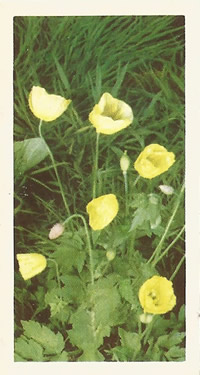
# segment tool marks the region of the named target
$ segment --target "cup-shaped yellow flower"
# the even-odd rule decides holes
[[[140,287],[139,292],[139,299],[140,303],[143,308],[145,313],[156,314],[164,314],[172,310],[176,303],[176,297],[173,289],[172,282],[168,280],[164,277],[158,276],[156,275],[144,282],[144,284]]]
[[[16,255],[19,265],[19,270],[24,280],[27,280],[31,278],[40,273],[46,268],[47,262],[46,258],[43,255],[35,253],[32,253],[28,254],[18,254]]]
[[[86,208],[87,212],[89,215],[89,224],[93,230],[100,230],[107,226],[109,224],[110,224],[117,214],[119,209],[119,205],[116,196],[113,194],[107,194],[94,199],[87,204]]]
[[[46,90],[44,88],[37,86],[33,86],[33,87],[29,95],[29,106],[33,114],[38,118],[44,121],[49,122],[54,120],[63,114],[63,113],[67,108],[71,101],[70,99],[66,99],[58,95],[50,94],[48,94]]]
[[[146,146],[137,159],[134,164],[134,168],[136,169],[140,176],[145,177],[143,178],[151,179],[161,174],[166,171],[174,164],[175,160],[175,156],[173,152],[168,152],[166,148],[158,144],[151,144],[147,146]]]
[[[112,95],[108,93],[104,93],[101,97],[99,103],[95,105],[89,115],[89,120],[96,129],[96,132],[110,135],[115,133],[129,126],[133,121],[133,113],[131,108],[129,105],[122,101],[112,97]]]

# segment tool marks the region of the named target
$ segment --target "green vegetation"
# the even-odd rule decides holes
[[[27,281],[22,279],[15,256],[15,361],[183,361],[185,357],[184,350],[185,325],[184,218],[184,16],[85,16],[81,17],[14,17],[14,122],[15,154],[15,253],[38,253],[47,257],[47,266],[42,273]],[[100,134],[96,192],[96,196],[113,193],[117,196],[120,209],[115,219],[101,231],[93,231],[88,224],[87,204],[92,200],[96,150],[96,131],[88,119],[88,115],[105,91],[130,105],[134,114],[133,123],[125,129],[112,135]],[[138,298],[139,287],[154,275],[161,275],[173,281],[176,304],[173,311],[160,315],[155,315],[150,323],[145,325],[139,320],[143,311]],[[43,86],[49,93],[59,95],[72,101],[67,110],[56,120],[42,125],[43,142],[39,133],[39,121],[29,109],[28,96],[33,86]],[[152,143],[160,144],[175,155],[176,161],[168,171],[150,180],[139,176],[133,165],[143,148]],[[62,223],[70,216],[63,202],[64,195],[71,215],[77,215],[66,224],[64,234],[53,241],[48,238],[49,231],[57,221]],[[131,162],[125,180],[120,167],[120,159],[126,149]],[[83,220],[78,215],[82,215],[87,224],[92,253],[92,262],[94,282],[91,284],[91,258],[88,249],[88,239]],[[159,189],[159,185],[168,185],[174,187],[174,194],[166,195]],[[51,151],[55,162],[54,167],[47,148]],[[56,166],[62,190],[55,172]]]

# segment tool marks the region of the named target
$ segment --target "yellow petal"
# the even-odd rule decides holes
[[[163,314],[168,312],[172,310],[176,303],[176,297],[173,289],[172,282],[168,280],[164,277],[158,276],[156,275],[144,282],[144,283],[139,290],[139,297],[140,303],[143,308],[145,313],[156,314]]]
[[[31,253],[29,254],[18,254],[16,255],[19,265],[19,270],[24,280],[27,280],[42,272],[46,267],[47,261],[45,257],[43,255],[35,253]]]
[[[119,208],[118,202],[116,196],[113,194],[107,194],[94,199],[90,202],[88,204],[86,208],[87,211],[89,215],[89,224],[92,228],[94,230],[100,230],[107,226],[114,219],[118,212]]]
[[[67,108],[71,101],[70,99],[68,100],[60,96],[52,94],[48,94],[45,89],[34,85],[29,95],[29,106],[33,114],[38,118],[47,122],[55,120],[57,118],[62,115],[62,114]]]
[[[144,177],[145,178],[151,179],[165,172],[166,171],[174,164],[175,160],[175,156],[173,152],[168,152],[166,148],[157,144],[151,144],[147,146],[146,146],[137,159],[134,164],[134,168],[136,169],[140,176]]]
[[[133,113],[131,108],[129,105],[122,101],[112,97],[112,95],[108,93],[104,93],[100,99],[99,103],[95,105],[93,109],[89,115],[89,120],[96,129],[98,133],[108,134],[113,134],[129,126],[133,121]]]

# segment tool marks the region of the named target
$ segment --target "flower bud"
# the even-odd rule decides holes
[[[62,234],[64,231],[64,225],[60,223],[56,223],[51,229],[49,233],[49,239],[52,240],[57,238],[62,235]]]
[[[159,185],[160,190],[165,194],[167,195],[171,195],[175,192],[174,191],[173,187],[166,185]]]
[[[141,322],[145,324],[149,324],[152,320],[153,319],[153,315],[144,313],[139,316],[141,317],[139,317]]]
[[[130,160],[127,154],[127,151],[125,150],[123,155],[122,156],[120,160],[120,165],[122,172],[126,172],[128,169],[130,164]]]
[[[115,251],[111,249],[112,250],[108,250],[106,253],[106,256],[108,260],[108,261],[112,261],[115,257],[116,256],[116,252]]]

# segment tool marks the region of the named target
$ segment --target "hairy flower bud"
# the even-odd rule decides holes
[[[49,233],[49,239],[52,240],[57,238],[62,235],[62,234],[64,231],[64,225],[60,223],[56,223],[51,229]]]
[[[160,190],[165,194],[167,195],[171,195],[175,192],[174,191],[173,187],[166,185],[159,185]]]

